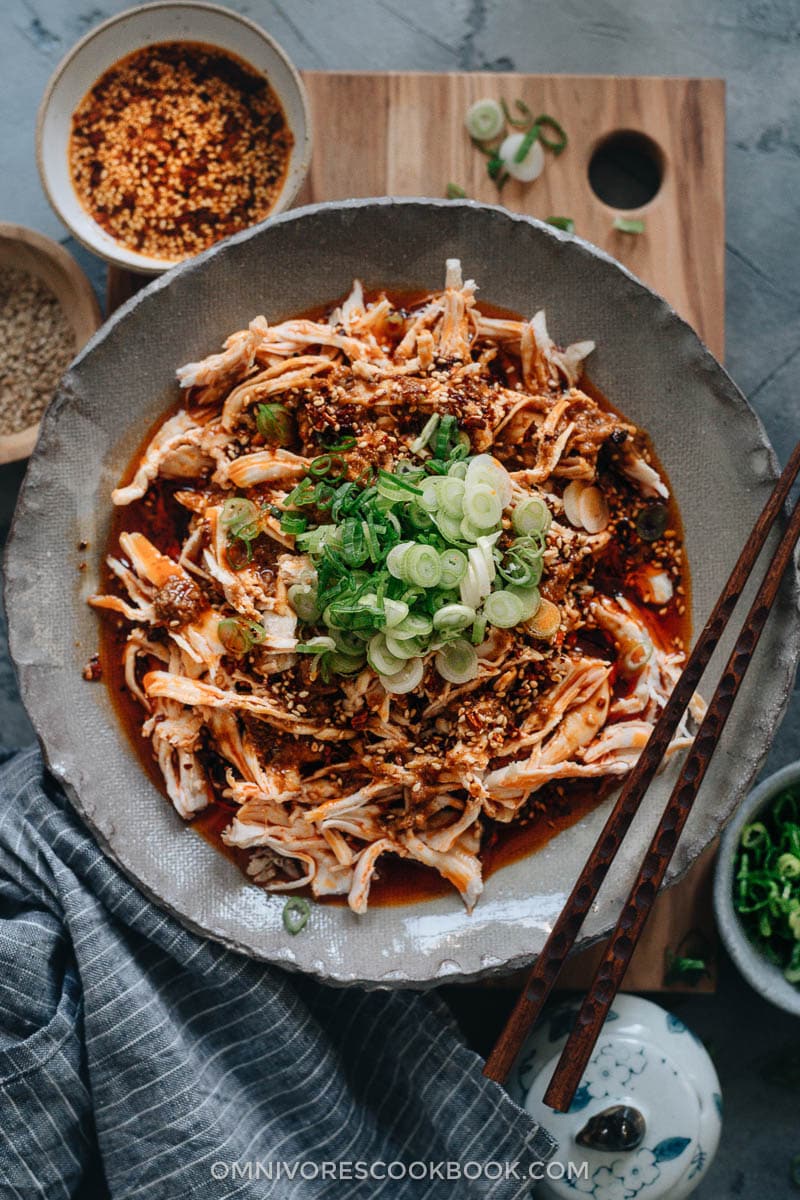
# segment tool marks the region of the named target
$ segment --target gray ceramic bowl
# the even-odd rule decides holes
[[[778,794],[788,787],[800,784],[800,763],[795,761],[767,778],[748,795],[725,830],[721,840],[715,873],[714,892],[714,905],[718,928],[729,954],[748,983],[768,1001],[790,1013],[800,1016],[800,987],[789,982],[779,967],[769,962],[747,936],[733,906],[732,896],[735,856],[741,832],[745,825],[757,819],[761,810],[767,808]]]
[[[113,316],[74,364],[48,414],[24,484],[7,555],[7,597],[11,647],[24,699],[52,769],[106,850],[145,891],[189,926],[245,952],[335,981],[401,986],[475,977],[524,964],[538,952],[606,818],[608,801],[536,854],[493,873],[471,917],[455,894],[411,906],[376,907],[360,918],[341,906],[320,905],[302,935],[288,938],[281,923],[282,901],[245,882],[235,867],[184,824],[149,780],[115,717],[104,687],[84,683],[80,672],[98,640],[97,616],[84,603],[96,588],[111,509],[109,493],[147,430],[175,397],[174,368],[207,354],[259,312],[272,321],[342,295],[356,275],[368,284],[414,289],[442,286],[445,258],[458,256],[486,299],[525,314],[545,305],[552,334],[562,343],[592,337],[597,343],[590,375],[623,412],[651,432],[682,509],[692,572],[695,629],[705,619],[772,486],[776,464],[760,423],[727,375],[667,304],[599,250],[533,220],[471,202],[379,199],[324,204],[294,211],[236,237],[160,278]],[[720,829],[749,788],[782,715],[794,672],[799,636],[796,580],[788,578],[671,867],[670,880],[683,872]],[[612,926],[672,782],[674,767],[656,782],[585,925],[582,946]],[[728,637],[717,652],[717,669],[733,644]]]

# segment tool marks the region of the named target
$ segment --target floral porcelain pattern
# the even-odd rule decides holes
[[[568,1200],[683,1200],[696,1188],[713,1158],[720,1135],[722,1103],[717,1076],[705,1049],[680,1019],[649,1002],[625,994],[617,999],[567,1115],[556,1113],[543,1105],[541,1098],[577,1012],[575,1006],[558,1007],[529,1038],[508,1082],[512,1096],[547,1127],[559,1143],[558,1162],[577,1165],[577,1170],[541,1184],[534,1195],[542,1200],[558,1197]],[[619,1103],[637,1108],[645,1120],[646,1132],[641,1145],[627,1152],[583,1147],[574,1140],[590,1118]]]

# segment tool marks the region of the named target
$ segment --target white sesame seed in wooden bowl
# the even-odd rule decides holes
[[[80,242],[115,266],[143,274],[158,274],[230,233],[288,209],[306,177],[311,153],[310,115],[303,80],[281,47],[259,26],[231,10],[196,0],[158,0],[116,15],[89,32],[69,52],[53,74],[40,105],[37,127],[37,159],[43,187],[56,213]],[[233,63],[268,86],[266,92],[281,116],[280,131],[274,133],[271,119],[255,116],[226,163],[226,150],[208,134],[216,121],[231,118],[230,94],[208,98],[203,87],[181,85],[173,77],[169,108],[160,107],[151,63],[177,42],[186,56],[201,49]],[[196,175],[179,190],[182,168],[194,173],[198,163],[210,205],[207,221],[196,240],[169,254],[159,232],[206,210],[195,198]],[[105,90],[111,67],[117,79],[116,96],[126,115],[114,129],[114,90]],[[252,180],[263,174],[267,160],[267,180],[255,204]],[[130,64],[142,55],[148,60],[140,74]],[[268,167],[280,144],[280,171]],[[236,172],[248,154],[253,171]],[[136,135],[129,133],[138,118],[143,125]],[[88,96],[102,80],[101,95]],[[229,229],[232,212],[241,224]],[[152,133],[166,119],[162,135]]]
[[[29,457],[36,441],[42,412],[55,392],[62,371],[98,328],[101,320],[97,300],[87,277],[69,253],[55,241],[35,231],[15,224],[0,223],[0,465]]]

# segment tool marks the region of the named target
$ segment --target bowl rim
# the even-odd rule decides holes
[[[228,919],[217,912],[213,920],[202,919],[143,879],[141,870],[121,854],[98,809],[87,800],[85,782],[67,743],[59,744],[48,733],[48,715],[41,707],[47,691],[40,678],[42,664],[26,658],[19,623],[22,607],[15,593],[25,583],[23,526],[30,522],[30,501],[41,465],[55,443],[55,425],[62,404],[48,412],[40,446],[20,495],[5,552],[5,594],[9,615],[9,639],[16,673],[49,771],[54,775],[104,851],[142,893],[193,932],[217,941],[234,951],[286,969],[300,971],[333,986],[355,985],[367,988],[433,988],[444,982],[470,982],[529,966],[537,952],[528,929],[512,945],[503,945],[500,956],[480,950],[472,940],[461,948],[441,939],[427,959],[417,952],[407,963],[404,950],[399,951],[401,966],[379,972],[374,961],[366,967],[332,960],[330,945],[322,957],[287,945],[284,937],[279,947],[254,945],[252,934],[231,929]],[[761,421],[733,380],[691,327],[663,297],[605,251],[574,235],[569,235],[531,216],[470,199],[452,201],[424,196],[379,196],[321,201],[295,208],[231,236],[155,279],[116,310],[73,365],[76,369],[88,354],[149,297],[171,288],[178,276],[195,276],[208,260],[270,233],[280,226],[338,210],[351,215],[365,210],[432,209],[450,212],[471,210],[502,217],[511,226],[531,226],[548,241],[574,245],[577,256],[604,264],[627,281],[626,286],[655,307],[685,343],[684,349],[702,377],[711,372],[720,386],[720,394],[739,421],[745,415],[756,447],[765,456],[759,478],[771,488],[778,474],[778,464]],[[765,732],[780,723],[786,710],[800,650],[800,621],[797,614],[800,582],[795,564],[782,585],[792,600],[781,642],[785,656],[776,660],[782,682],[770,697],[770,723],[757,725],[758,743],[739,764],[751,780],[763,763],[771,740]],[[586,948],[606,936],[614,920],[602,912],[602,900],[582,931],[579,948]],[[698,855],[691,838],[683,838],[664,887],[670,886],[685,874]],[[507,922],[503,929],[517,929],[516,922]],[[65,405],[74,400],[74,395],[62,397]],[[716,817],[715,835],[724,818]]]
[[[299,70],[281,45],[257,22],[231,8],[205,0],[153,0],[147,3],[134,5],[105,19],[89,30],[70,47],[57,64],[48,81],[38,107],[35,130],[35,152],[39,179],[49,204],[58,218],[82,246],[115,267],[147,276],[157,276],[189,260],[190,256],[175,262],[149,258],[149,265],[141,264],[134,266],[124,258],[90,240],[76,228],[68,218],[49,184],[43,145],[44,126],[51,104],[54,90],[76,59],[98,37],[114,26],[139,13],[165,9],[202,10],[221,15],[246,28],[253,35],[266,44],[284,64],[297,91],[303,116],[303,141],[296,182],[292,188],[284,187],[264,221],[287,209],[294,201],[308,174],[312,149],[312,120],[307,90]]]
[[[63,304],[59,303],[75,336],[74,358],[80,353],[84,346],[96,333],[102,322],[100,306],[90,281],[80,265],[64,246],[52,238],[30,227],[13,222],[0,222],[0,240],[31,248],[54,265],[68,280],[75,294],[84,303],[86,320],[81,323],[86,327],[82,329],[76,328]],[[0,466],[29,457],[35,445],[41,422],[41,418],[23,429],[10,434],[0,434]]]
[[[733,906],[731,895],[735,857],[739,836],[745,824],[768,806],[779,793],[787,787],[800,782],[800,758],[769,775],[748,793],[722,833],[714,876],[713,899],[718,930],[726,949],[741,974],[751,987],[770,1003],[795,1016],[800,1016],[800,988],[786,980],[780,968],[770,962],[749,939]]]

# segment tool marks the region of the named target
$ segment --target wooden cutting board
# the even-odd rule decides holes
[[[450,74],[305,72],[312,110],[314,151],[309,176],[297,204],[344,198],[391,194],[444,197],[449,182],[461,185],[470,197],[543,219],[554,215],[572,217],[578,234],[602,248],[667,298],[719,358],[724,350],[724,87],[723,80],[644,77],[542,76],[490,73]],[[544,173],[532,184],[507,183],[500,195],[486,172],[486,159],[471,145],[464,128],[464,115],[471,102],[486,96],[525,101],[535,113],[550,113],[566,127],[570,145],[559,158],[548,154]],[[681,882],[660,897],[625,983],[634,990],[663,990],[666,955],[695,930],[714,942],[709,883],[712,855],[708,852]],[[645,136],[663,172],[659,192],[634,215],[645,219],[646,233],[638,236],[614,230],[613,221],[621,212],[596,197],[589,182],[589,164],[596,149],[621,130]],[[109,272],[108,305],[111,312],[146,280],[112,268]],[[574,959],[564,976],[565,987],[585,984],[600,951],[597,947]],[[706,991],[714,986],[714,973],[697,987]]]

